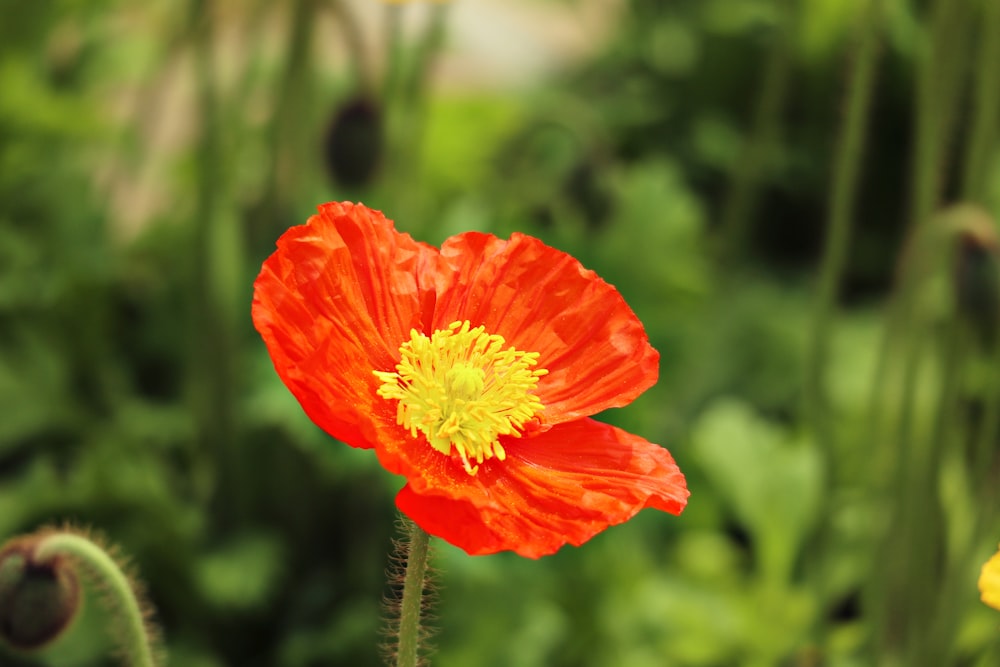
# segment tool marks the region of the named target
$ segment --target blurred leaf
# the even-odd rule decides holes
[[[427,111],[427,124],[423,140],[422,161],[423,176],[434,191],[429,194],[436,196],[457,194],[483,188],[491,166],[490,158],[499,143],[514,125],[522,113],[517,99],[507,95],[484,94],[480,96],[460,95],[447,96],[443,95],[432,98]],[[438,230],[436,214],[431,216],[421,230],[421,239],[436,244],[445,238]],[[414,221],[403,221],[410,225]]]
[[[0,423],[0,457],[43,431],[57,431],[73,422],[66,368],[58,350],[42,337],[41,332],[32,333],[30,329],[19,327],[18,336],[6,337],[0,350],[0,405],[4,405],[4,413]]]
[[[712,275],[704,248],[704,211],[699,200],[686,185],[677,165],[669,162],[654,162],[638,165],[618,173],[615,182],[618,198],[618,213],[602,235],[596,248],[604,266],[616,262],[620,271],[625,272],[630,285],[645,287],[635,293],[654,300],[665,299],[681,301],[705,296],[708,292]]]
[[[759,417],[743,403],[720,399],[709,407],[692,429],[692,442],[699,465],[713,482],[719,494],[728,499],[732,512],[751,533],[761,575],[765,581],[784,582],[789,580],[801,541],[816,522],[822,478],[821,460],[811,441],[793,438],[783,429]]]
[[[4,93],[0,98],[0,135],[7,133],[22,134],[35,140],[39,135],[70,137],[81,139],[91,136],[97,128],[96,116],[92,114],[89,104],[76,95],[59,93],[47,86],[35,67],[35,63],[28,59],[6,58],[0,60],[0,80],[4,87]],[[9,151],[3,150],[0,154],[6,157]]]
[[[204,597],[219,610],[238,612],[259,609],[271,599],[285,574],[283,562],[284,549],[276,537],[261,533],[246,533],[228,540],[202,557],[198,562],[195,572],[196,581]]]
[[[355,664],[348,661],[359,644],[365,646],[367,655],[375,656],[380,611],[371,599],[345,601],[342,610],[323,624],[312,628],[299,626],[288,637],[279,650],[279,664],[283,667],[311,667],[317,664],[323,664],[333,659],[344,660],[336,664]]]

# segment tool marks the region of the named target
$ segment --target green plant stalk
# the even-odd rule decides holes
[[[47,561],[61,555],[70,557],[94,577],[114,606],[115,618],[120,624],[119,636],[123,653],[130,667],[156,667],[152,645],[152,641],[142,608],[128,578],[114,561],[102,548],[82,535],[66,531],[58,531],[44,538],[37,547],[36,556],[41,561]]]
[[[273,221],[285,218],[294,198],[294,190],[302,182],[301,157],[313,149],[309,123],[302,120],[310,118],[308,97],[314,27],[316,23],[315,9],[319,0],[296,0],[290,4],[290,14],[286,46],[286,53],[281,75],[273,93],[274,105],[266,131],[266,144],[268,153],[267,168],[259,204],[259,215],[249,216],[244,232],[250,248],[266,247],[273,239]],[[259,49],[253,50],[242,80],[227,104],[228,117],[243,118],[253,90],[255,74],[254,59],[259,57]],[[263,23],[264,33],[273,29],[267,22],[271,15],[265,11],[255,13],[253,25],[245,31],[251,43],[260,36],[258,20]],[[265,2],[266,9],[273,9],[273,3]],[[238,131],[249,132],[245,126]]]
[[[969,469],[976,501],[981,510],[977,518],[977,529],[973,534],[978,535],[995,531],[994,521],[1000,511],[1000,489],[993,479],[996,474],[994,463],[996,455],[996,444],[1000,431],[1000,384],[995,377],[984,393],[983,402],[985,408],[980,420],[978,432],[974,437],[971,461]],[[993,340],[983,353],[991,362],[994,368],[1000,368],[1000,340]],[[969,559],[975,558],[978,544],[969,544]],[[1000,302],[994,306],[1000,310]],[[997,533],[993,532],[994,540]]]
[[[214,472],[213,501],[224,522],[232,520],[243,514],[247,490],[243,481],[248,459],[235,448],[239,430],[236,403],[239,368],[239,328],[245,315],[240,304],[247,303],[242,273],[244,239],[236,217],[226,210],[229,184],[225,167],[225,142],[215,54],[215,1],[194,0],[192,7],[198,108],[202,127],[197,155],[197,180],[193,246],[193,290],[191,326],[192,353],[188,373],[188,380],[198,432],[198,442],[203,451],[212,453]]]
[[[374,93],[375,89],[373,69],[362,37],[364,33],[353,9],[343,0],[328,0],[327,4],[340,24],[343,36],[355,74],[362,89]]]
[[[881,14],[880,0],[871,0],[860,17],[858,46],[848,82],[845,115],[843,119],[833,165],[833,181],[830,195],[824,252],[821,263],[816,309],[814,313],[807,351],[803,389],[803,409],[807,420],[814,430],[827,473],[823,479],[827,490],[819,496],[825,499],[831,498],[833,485],[838,476],[836,470],[835,437],[825,397],[825,368],[830,346],[830,330],[835,311],[838,288],[844,267],[851,230],[851,217],[855,202],[878,58]],[[807,547],[816,570],[812,574],[820,599],[827,599],[826,578],[823,574],[824,554],[828,552],[825,543],[829,538],[825,528],[820,528]],[[824,634],[825,628],[819,624],[815,631]]]
[[[450,9],[450,3],[433,3],[429,24],[425,29],[413,53],[413,68],[404,86],[401,103],[406,107],[403,141],[400,145],[409,177],[404,182],[409,186],[404,195],[404,210],[414,210],[421,221],[424,201],[421,195],[425,189],[420,186],[422,155],[426,124],[427,96],[433,65],[445,42],[447,19]]]
[[[957,311],[935,339],[939,342],[941,378],[938,402],[929,433],[917,427],[916,387],[922,384],[917,370],[924,358],[920,344],[929,340],[929,325],[911,322],[906,328],[907,317],[898,319],[892,348],[903,361],[902,400],[894,429],[881,439],[883,451],[895,455],[890,469],[877,465],[878,470],[894,472],[895,495],[889,525],[876,561],[881,564],[880,576],[871,578],[869,605],[875,612],[874,635],[881,642],[879,656],[898,655],[904,664],[949,664],[954,648],[955,626],[968,592],[968,578],[975,560],[983,516],[994,504],[989,498],[978,498],[980,481],[989,475],[989,465],[970,455],[963,445],[973,433],[961,408],[962,371],[971,355],[978,354],[975,339]],[[897,311],[908,316],[921,293],[920,287],[941,276],[956,277],[956,239],[947,212],[915,232],[897,288]],[[968,460],[969,498],[975,498],[982,510],[977,512],[978,528],[963,535],[948,532],[951,507],[942,503],[939,493],[943,463]]]
[[[885,432],[889,427],[885,426],[882,411],[889,403],[890,396],[886,390],[896,357],[905,358],[907,346],[904,324],[913,311],[911,302],[908,267],[903,266],[896,279],[881,337],[871,384],[867,431],[869,441],[873,443],[885,443],[875,449],[873,463],[869,470],[867,484],[872,489],[881,490],[883,480],[892,479],[898,469],[898,449]]]
[[[889,412],[888,418],[882,418],[882,413],[890,404],[893,397],[886,387],[891,388],[890,380],[898,365],[898,360],[905,362],[911,358],[910,348],[912,344],[911,328],[906,325],[914,315],[918,289],[926,256],[928,229],[912,229],[898,258],[884,324],[881,333],[870,390],[867,432],[869,441],[876,444],[873,464],[867,472],[869,488],[879,491],[885,490],[883,481],[891,479],[897,482],[900,468],[898,458],[907,453],[898,449],[898,438],[894,438],[896,424],[887,424],[896,412]]]
[[[890,528],[881,554],[884,561],[884,583],[875,583],[873,599],[878,608],[874,625],[882,656],[900,656],[903,664],[946,664],[951,650],[952,619],[946,617],[955,613],[955,584],[947,554],[944,545],[946,519],[937,494],[929,491],[938,488],[941,458],[955,426],[958,377],[963,355],[957,340],[961,332],[953,325],[946,340],[939,408],[928,440],[922,442],[915,438],[917,368],[920,363],[919,345],[911,340],[909,353],[904,356],[903,404],[897,431],[886,440],[896,451],[899,474]],[[930,43],[924,47],[918,69],[914,156],[911,177],[911,230],[930,230],[934,211],[939,206],[946,164],[964,89],[970,22],[965,3],[937,0],[932,7]],[[920,262],[932,248],[923,246],[933,238],[922,239],[918,231],[912,277],[919,280]],[[901,287],[906,303],[912,298],[914,288],[904,282]],[[882,352],[888,352],[892,321],[883,340]]]
[[[444,43],[450,3],[434,3],[428,23],[416,44],[405,53],[409,62],[403,64],[402,32],[399,25],[401,6],[394,4],[387,7],[390,34],[389,71],[386,82],[386,99],[389,109],[389,130],[390,170],[385,180],[393,186],[391,194],[395,201],[394,208],[411,211],[411,219],[422,220],[421,210],[423,189],[420,182],[421,149],[424,136],[427,91],[432,66]]]
[[[918,61],[914,126],[914,152],[911,171],[910,230],[913,245],[920,241],[918,229],[929,225],[940,198],[940,175],[943,169],[948,141],[954,122],[963,78],[967,39],[956,32],[969,25],[962,13],[964,3],[954,3],[949,0],[935,0],[932,10],[930,42],[921,53]],[[877,418],[879,405],[888,377],[890,351],[897,336],[904,334],[904,326],[912,305],[912,290],[909,283],[918,267],[909,266],[913,259],[903,255],[896,281],[896,294],[892,297],[878,352],[871,393],[871,415],[869,431],[873,442],[883,441]],[[991,75],[994,70],[990,69],[983,74],[987,79],[983,85],[993,88]],[[885,468],[877,464],[873,471],[877,474]]]
[[[993,524],[996,515],[997,489],[989,480],[995,473],[992,463],[1000,405],[999,384],[991,382],[982,399],[986,410],[979,421],[979,432],[971,425],[975,420],[966,412],[960,410],[958,379],[969,357],[981,354],[995,365],[1000,363],[1000,346],[994,341],[983,349],[976,345],[974,333],[957,315],[942,337],[947,349],[942,405],[932,446],[938,448],[937,457],[930,461],[929,483],[936,484],[934,473],[939,467],[941,456],[951,448],[956,448],[958,457],[965,461],[970,496],[978,509],[971,528],[961,541],[949,543],[946,562],[937,597],[910,603],[932,611],[933,623],[926,634],[928,645],[911,647],[910,660],[932,664],[954,664],[956,627],[962,616],[961,612],[969,592],[969,575],[981,566],[982,535],[988,535],[994,540]],[[971,453],[963,444],[972,441]],[[930,576],[940,577],[940,572],[931,571]],[[955,275],[954,266],[950,266],[949,273]],[[944,536],[943,525],[938,534]]]
[[[914,134],[911,176],[910,226],[912,230],[926,222],[937,199],[938,185],[936,181],[939,150],[937,152],[939,121],[939,104],[935,97],[938,92],[936,86],[940,68],[935,66],[936,45],[939,28],[944,22],[946,6],[951,0],[935,0],[932,5],[931,38],[928,43],[923,43],[917,57],[914,116]]]
[[[435,3],[429,23],[415,49],[414,56],[413,70],[405,86],[404,96],[412,103],[422,103],[424,94],[426,93],[431,67],[435,57],[443,46],[446,31],[447,17],[450,5],[446,3]]]
[[[934,223],[915,230],[901,262],[893,303],[883,339],[877,384],[887,384],[891,366],[900,367],[901,375],[895,385],[899,390],[898,401],[872,402],[873,416],[880,405],[896,407],[890,414],[891,424],[884,433],[874,431],[871,440],[879,446],[868,484],[878,498],[888,502],[888,522],[875,557],[875,569],[866,591],[868,608],[872,610],[872,636],[878,656],[894,656],[906,664],[906,659],[914,659],[923,664],[918,647],[932,648],[935,640],[929,637],[935,599],[940,593],[940,579],[935,568],[939,561],[944,522],[937,494],[928,490],[937,489],[942,442],[953,434],[957,384],[962,350],[953,336],[943,336],[942,382],[934,421],[928,437],[919,437],[918,387],[927,386],[920,378],[929,342],[926,327],[922,326],[915,306],[930,275],[951,274],[949,237],[942,235],[946,221],[939,217]],[[955,334],[959,330],[953,326],[946,333]],[[892,481],[887,488],[881,481],[886,478]],[[925,582],[915,587],[914,581]]]
[[[1000,2],[987,0],[979,4],[983,13],[980,36],[980,52],[975,60],[978,66],[975,74],[974,93],[971,127],[967,139],[963,172],[963,198],[967,201],[982,201],[985,195],[986,173],[989,159],[995,150],[998,118],[1000,114],[1000,88],[997,84],[996,74],[1000,69]]]
[[[296,0],[293,4],[287,39],[287,52],[273,115],[268,130],[270,161],[263,204],[264,215],[262,219],[265,223],[284,213],[283,207],[293,200],[294,188],[301,180],[301,172],[297,167],[297,161],[308,151],[308,124],[302,121],[308,117],[309,74],[313,35],[315,0]]]
[[[859,41],[848,86],[846,110],[834,159],[833,176],[823,257],[821,264],[816,308],[813,319],[809,347],[807,354],[804,394],[806,416],[816,428],[821,444],[831,458],[833,437],[828,419],[824,392],[826,360],[829,352],[831,324],[835,311],[837,294],[844,267],[851,233],[851,220],[856,198],[877,65],[882,17],[880,0],[870,0],[866,11],[861,17]]]
[[[912,439],[922,342],[917,335],[908,335],[899,328],[897,345],[902,363],[902,375],[899,380],[901,391],[898,413],[884,438],[884,451],[895,456],[888,471],[891,476],[891,484],[885,489],[878,478],[873,478],[870,483],[876,499],[889,501],[885,534],[876,548],[872,571],[866,590],[866,607],[870,609],[871,647],[872,654],[887,658],[899,658],[898,637],[907,631],[910,610],[905,605],[907,588],[913,585],[913,560],[924,555],[909,553],[917,528],[913,525],[914,514],[908,506],[908,500],[921,491],[914,482],[918,477],[919,442],[906,446]],[[911,283],[907,281],[901,285],[907,305]]]
[[[968,347],[968,338],[958,322],[952,321],[942,335],[943,353],[943,373],[938,408],[929,440],[917,453],[921,458],[910,466],[911,478],[906,481],[907,487],[898,508],[903,516],[901,522],[909,529],[899,554],[905,563],[907,554],[921,554],[909,560],[909,577],[903,588],[906,592],[906,612],[909,616],[905,664],[949,664],[950,639],[954,636],[953,627],[958,616],[955,610],[955,578],[951,575],[952,563],[945,563],[946,576],[940,576],[935,555],[946,558],[955,554],[945,554],[945,519],[938,494],[926,491],[938,488],[942,457],[948,445],[953,442],[958,412],[958,383]],[[913,586],[913,581],[926,581],[929,585]]]
[[[985,411],[982,417],[980,428],[976,438],[973,453],[973,470],[975,475],[974,479],[979,493],[988,495],[995,500],[998,491],[988,482],[992,471],[992,460],[995,455],[996,442],[1000,433],[1000,383],[994,381],[989,387],[984,398]],[[1000,368],[1000,343],[994,341],[994,349],[989,353],[995,368]]]
[[[384,9],[384,25],[386,56],[387,65],[384,74],[382,96],[384,101],[388,103],[395,98],[404,75],[403,71],[405,58],[403,41],[402,18],[403,6],[398,3],[387,3]]]
[[[428,564],[430,536],[413,522],[407,521],[409,527],[406,565],[400,611],[397,667],[417,667],[419,660],[421,615],[423,607],[423,594]]]
[[[963,88],[968,40],[963,31],[968,22],[964,12],[968,3],[951,0],[935,0],[932,10],[930,43],[925,47],[918,62],[918,68],[914,147],[911,178],[911,227],[925,225],[940,202],[944,167],[957,110]]]
[[[404,93],[407,70],[407,53],[402,26],[402,13],[405,7],[400,3],[386,3],[383,12],[383,33],[385,60],[381,91],[381,99],[385,121],[385,159],[382,180],[387,186],[386,207],[412,211],[409,194],[413,177],[410,157],[413,151],[409,149],[412,139],[412,121]]]
[[[724,260],[738,257],[746,240],[749,225],[755,210],[761,174],[766,171],[768,151],[773,145],[779,125],[778,121],[786,100],[791,67],[791,42],[790,35],[795,18],[793,14],[794,0],[786,0],[778,7],[782,14],[782,20],[769,53],[760,87],[761,92],[757,99],[750,136],[744,143],[730,183],[722,214],[721,232],[722,254]]]

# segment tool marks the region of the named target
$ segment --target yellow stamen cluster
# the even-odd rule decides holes
[[[447,329],[435,331],[430,337],[411,329],[411,338],[400,346],[401,359],[394,372],[373,371],[383,384],[377,391],[382,398],[398,400],[397,423],[408,429],[414,438],[421,431],[435,450],[450,456],[453,447],[459,456],[466,472],[475,476],[479,464],[494,457],[502,462],[507,454],[497,438],[502,435],[518,437],[524,424],[544,408],[534,393],[539,377],[548,373],[543,369],[531,370],[538,362],[539,353],[518,351],[513,347],[504,348],[505,340],[501,335],[487,334],[482,326],[471,328],[468,321],[451,323]]]

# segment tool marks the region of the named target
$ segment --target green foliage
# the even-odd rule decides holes
[[[277,378],[248,318],[252,280],[278,235],[327,199],[360,197],[422,241],[436,243],[458,231],[527,232],[571,253],[623,292],[661,354],[660,383],[629,407],[600,416],[668,446],[689,478],[692,502],[679,520],[648,512],[538,563],[504,555],[476,559],[440,544],[433,562],[441,581],[436,666],[525,666],[992,665],[998,660],[997,616],[976,600],[975,575],[1000,538],[997,443],[1000,436],[1000,353],[997,338],[997,122],[972,123],[965,105],[942,103],[922,153],[909,133],[924,100],[953,91],[989,117],[989,77],[972,80],[973,49],[934,47],[956,59],[948,88],[916,94],[931,41],[943,35],[991,53],[988,3],[968,0],[947,27],[930,3],[883,2],[879,74],[848,253],[822,362],[820,418],[804,406],[817,280],[847,64],[866,2],[755,0],[631,0],[586,57],[517,93],[486,85],[449,93],[427,85],[440,35],[401,31],[410,80],[394,82],[379,64],[333,48],[329,30],[363,41],[348,8],[331,20],[318,3],[130,3],[53,1],[4,4],[0,40],[0,537],[63,518],[94,525],[133,555],[164,627],[171,665],[377,665],[379,605],[392,532],[394,480],[370,454],[333,442],[312,424]],[[364,97],[386,121],[372,173],[348,189],[322,172],[325,124],[349,101]],[[66,636],[40,656],[0,653],[4,666],[108,666],[102,613],[90,603]],[[961,195],[974,205],[911,222],[912,162],[924,159],[934,182],[932,210]],[[786,85],[762,94],[769,61],[785,67]],[[946,167],[977,147],[972,176]],[[733,208],[745,218],[742,238],[722,221]],[[550,1],[545,10],[584,5]]]
[[[805,540],[816,524],[823,485],[820,457],[813,442],[794,442],[787,433],[750,412],[745,405],[733,402],[720,402],[707,408],[693,428],[692,439],[693,453],[710,482],[718,489],[729,510],[754,539],[756,554],[764,581],[786,582],[792,575],[794,562]],[[767,475],[748,475],[746,471],[760,468],[760,461],[766,461]]]

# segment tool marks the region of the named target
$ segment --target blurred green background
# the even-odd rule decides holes
[[[575,256],[616,286],[644,322],[661,358],[661,382],[630,406],[601,416],[670,448],[690,481],[691,503],[680,519],[648,511],[586,544],[534,562],[506,554],[475,558],[438,543],[437,665],[444,667],[990,666],[1000,664],[1000,615],[978,602],[975,578],[1000,539],[1000,365],[996,214],[1000,211],[1000,4],[989,0],[476,0],[386,5],[370,0],[41,0],[0,0],[0,540],[64,519],[94,527],[120,546],[146,581],[176,667],[374,665],[398,485],[370,455],[334,442],[311,424],[277,378],[249,319],[252,280],[280,234],[329,199],[362,200],[428,243],[468,229],[530,233]],[[91,603],[69,634],[39,656],[0,651],[3,666],[111,666],[100,607]]]

